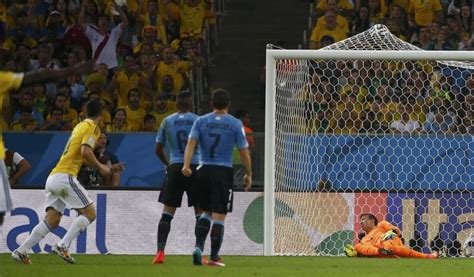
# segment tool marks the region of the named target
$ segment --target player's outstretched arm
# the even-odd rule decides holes
[[[245,191],[249,191],[252,185],[252,171],[250,153],[247,147],[242,149],[239,149],[240,158],[243,166],[246,172],[246,173],[243,180],[244,185],[244,189]]]
[[[186,145],[184,157],[184,162],[182,170],[182,174],[187,177],[191,176],[192,172],[191,168],[190,167],[192,159],[197,143],[196,139],[190,138],[188,141],[187,145]]]
[[[83,62],[71,67],[66,68],[57,70],[46,70],[35,72],[26,72],[22,82],[22,86],[27,86],[37,82],[52,81],[64,79],[71,75],[79,75],[91,72],[93,69],[94,64],[91,60],[86,62]]]

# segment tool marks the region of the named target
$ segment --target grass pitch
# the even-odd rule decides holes
[[[193,266],[191,256],[167,256],[164,265],[151,265],[152,256],[98,255],[74,255],[78,264],[72,265],[66,264],[57,256],[50,254],[41,254],[31,255],[33,265],[23,265],[12,260],[9,254],[0,254],[0,277],[15,276],[142,276],[270,276],[352,276],[378,276],[394,276],[398,277],[405,276],[441,276],[458,277],[463,276],[474,277],[474,259],[444,259],[432,260],[410,259],[345,258],[331,257],[261,257],[241,256],[223,257],[226,267]]]

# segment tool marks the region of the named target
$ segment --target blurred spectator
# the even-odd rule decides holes
[[[169,101],[167,97],[163,95],[160,95],[156,97],[155,104],[155,111],[151,113],[155,118],[156,119],[157,127],[158,129],[165,117],[177,111],[175,103]]]
[[[38,112],[44,114],[49,107],[48,106],[48,100],[45,94],[46,90],[45,85],[42,83],[37,83],[33,85],[34,101],[35,99],[34,107]]]
[[[139,82],[139,75],[137,71],[137,65],[135,59],[131,53],[128,53],[124,58],[124,65],[122,69],[116,71],[112,80],[111,85],[111,91],[115,91],[115,97],[118,102],[117,106],[120,107],[127,105],[127,97],[130,90],[133,89],[138,88]]]
[[[147,4],[147,8],[144,10],[144,14],[140,16],[138,20],[141,24],[145,26],[143,29],[143,36],[146,43],[150,44],[150,42],[159,42],[164,45],[168,45],[168,40],[166,32],[165,21],[169,16],[165,14],[164,16],[160,15],[159,6],[158,0],[149,0]],[[154,35],[153,36],[154,40],[150,40],[151,37],[145,39],[146,35],[151,36],[151,33],[145,34],[148,31],[153,31]],[[142,1],[142,5],[145,5],[146,1]]]
[[[336,14],[332,11],[328,10],[325,15],[325,16],[320,19],[324,20],[322,24],[318,25],[313,29],[312,34],[310,40],[310,49],[315,49],[320,48],[320,42],[322,37],[328,35],[334,38],[336,42],[346,38],[348,32],[347,25],[345,30],[341,28],[343,27],[338,26],[336,20]]]
[[[352,119],[356,117],[355,113],[353,113],[348,109],[346,109],[341,112],[337,111],[336,111],[334,115],[334,119],[332,125],[328,126],[327,133],[340,134],[356,134],[358,130],[357,131],[356,123],[354,119]]]
[[[215,15],[210,11],[206,9],[206,5],[205,0],[183,0],[180,5],[180,14],[181,19],[180,32],[180,37],[184,37],[193,36],[201,39],[204,26],[205,19],[214,19]],[[209,23],[214,25],[215,21],[214,20],[210,20]]]
[[[249,145],[249,150],[253,150],[255,147],[255,143],[253,135],[253,130],[249,127],[250,119],[249,112],[243,109],[238,109],[234,114],[234,116],[242,122],[246,136],[247,141]]]
[[[95,169],[89,166],[83,165],[80,170],[78,177],[81,184],[86,187],[101,186],[116,187],[120,185],[121,172],[113,172],[111,177],[106,177],[103,176]],[[118,159],[116,155],[107,150],[107,146],[109,142],[105,133],[101,133],[98,140],[94,153],[96,157],[100,162],[109,166],[119,163]]]
[[[155,117],[151,114],[147,114],[144,118],[143,126],[142,131],[145,132],[155,132],[159,129],[157,129],[157,125]]]
[[[117,108],[115,115],[113,119],[112,124],[108,125],[107,126],[106,130],[108,131],[106,132],[127,132],[131,131],[130,128],[127,123],[127,117],[126,112],[124,109],[120,108],[118,110]]]
[[[120,7],[113,1],[110,2],[112,6],[120,14],[121,23],[116,26],[111,30],[109,30],[109,17],[103,14],[99,16],[98,21],[97,28],[94,27],[86,23],[85,18],[87,5],[90,0],[83,0],[78,18],[78,24],[84,31],[92,46],[92,57],[96,62],[96,64],[105,63],[109,70],[118,66],[116,54],[117,44],[122,33],[129,23],[126,15]]]
[[[419,132],[421,129],[419,122],[410,118],[410,114],[409,105],[405,106],[401,115],[401,119],[393,121],[390,125],[390,127],[394,133],[403,133],[403,134],[407,133],[411,134]]]
[[[334,38],[328,35],[322,37],[320,43],[320,47],[323,48],[330,45],[335,43],[335,42]]]
[[[19,120],[21,115],[21,111],[26,108],[31,109],[32,113],[32,118],[41,126],[44,122],[43,114],[37,110],[37,109],[34,105],[34,98],[33,94],[29,91],[26,91],[21,95],[20,100],[20,109],[14,113],[13,117],[13,121],[15,121]]]
[[[314,28],[319,29],[323,29],[327,19],[325,19],[326,15],[328,11],[333,12],[336,16],[336,25],[346,33],[349,33],[349,27],[348,20],[343,16],[339,14],[340,9],[338,9],[337,4],[337,0],[326,0],[328,1],[328,5],[326,10],[324,16],[322,16],[317,20]]]
[[[360,116],[361,126],[359,130],[359,133],[384,133],[388,130],[387,125],[385,125],[381,124],[377,119],[377,114],[373,111],[361,111]]]
[[[419,42],[421,46],[422,49],[428,50],[431,44],[431,35],[430,31],[428,27],[422,27],[419,29],[418,36],[413,38],[412,37],[412,42],[415,41]]]
[[[55,99],[52,111],[51,112],[47,117],[47,121],[50,121],[51,118],[53,113],[54,108],[59,108],[62,112],[62,120],[69,122],[70,126],[73,127],[77,124],[77,119],[78,115],[76,111],[73,109],[68,107],[68,103],[69,103],[68,99],[65,94],[59,93],[58,93]]]
[[[125,111],[127,116],[126,121],[131,131],[138,131],[142,130],[143,120],[146,114],[146,110],[140,107],[141,94],[140,90],[136,89],[131,89],[128,93],[127,100],[128,98],[128,104],[122,107]]]
[[[165,96],[170,100],[174,102],[176,101],[176,97],[179,92],[179,91],[176,90],[174,86],[174,81],[172,76],[170,75],[165,75],[162,80],[161,83],[162,84],[158,93]]]
[[[387,18],[387,19],[395,22],[395,23],[398,27],[400,34],[407,38],[409,34],[408,29],[409,29],[406,12],[408,8],[408,2],[410,1],[406,1],[406,5],[404,4],[405,2],[401,1],[399,2],[401,3],[397,4],[392,3],[390,10],[390,12]]]
[[[436,111],[431,111],[435,113],[432,119],[428,121],[426,121],[423,127],[424,131],[427,133],[444,133],[448,131],[450,126],[449,118],[447,122],[447,112],[445,108],[441,107],[436,109]]]
[[[9,149],[5,149],[5,164],[11,187],[18,187],[20,178],[29,172],[32,168],[29,162],[22,156],[18,153]]]
[[[63,119],[63,109],[59,107],[53,107],[49,116],[46,122],[41,128],[42,131],[71,131],[72,129],[71,122]]]
[[[82,106],[81,111],[78,117],[78,121],[76,122],[79,122],[87,118],[86,113],[86,104],[88,100],[99,101],[104,107],[105,103],[97,92],[91,92],[89,95],[88,99],[85,99]],[[101,130],[105,130],[106,126],[112,123],[112,120],[110,112],[106,109],[102,109],[102,118],[98,125]]]
[[[159,62],[155,72],[154,80],[155,84],[154,87],[158,88],[162,87],[162,80],[165,75],[171,75],[174,81],[174,85],[175,89],[179,91],[183,89],[184,85],[184,77],[187,73],[193,67],[193,63],[189,61],[179,61],[175,55],[174,50],[170,47],[166,47],[163,51],[163,60]]]
[[[104,86],[106,81],[102,74],[98,73],[94,73],[90,75],[89,75],[87,79],[85,84],[88,89],[88,90],[85,95],[85,97],[90,98],[91,93],[97,93],[100,97],[103,102],[104,106],[104,109],[109,110],[107,111],[111,112],[115,106],[114,105],[113,97],[106,91],[104,91]]]
[[[360,8],[360,9],[357,13],[352,26],[352,35],[355,35],[369,29],[373,24],[371,22],[369,18],[369,11],[367,7],[364,6]]]
[[[46,43],[39,45],[37,49],[37,59],[31,59],[30,64],[29,71],[33,71],[41,69],[59,69],[59,65],[53,60],[53,48],[50,44]]]
[[[145,25],[143,29],[141,34],[142,38],[141,42],[136,45],[133,50],[133,53],[141,53],[143,46],[146,45],[152,48],[156,53],[160,53],[165,45],[167,45],[166,34],[165,32],[164,34],[164,26],[162,27],[163,29],[163,34],[160,35],[165,37],[163,38],[165,39],[158,39],[157,34],[162,30],[158,31],[156,26],[149,25]],[[149,5],[150,4],[154,3],[151,1],[149,1]]]
[[[28,131],[30,132],[38,128],[38,124],[34,119],[32,113],[32,109],[27,107],[20,109],[20,115],[19,119],[12,122],[11,125],[10,129],[13,131]]]
[[[442,11],[442,7],[439,0],[426,0],[424,1],[410,1],[408,12],[408,20],[409,26],[412,30],[416,30],[417,28],[429,26],[433,21],[441,21],[443,17]]]
[[[331,5],[335,5],[335,7],[339,14],[346,17],[351,18],[354,14],[354,9],[353,2],[348,0],[318,0],[320,1],[316,1],[316,7],[315,11],[316,15],[317,18],[323,15],[324,15],[327,10]]]

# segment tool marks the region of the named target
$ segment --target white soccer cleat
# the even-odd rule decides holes
[[[65,247],[61,247],[56,244],[52,247],[52,252],[60,257],[65,261],[70,264],[75,264],[76,262],[74,258],[70,255],[67,248]]]
[[[26,253],[22,253],[17,250],[14,250],[11,255],[12,259],[13,259],[23,264],[32,264],[32,263],[29,257]]]

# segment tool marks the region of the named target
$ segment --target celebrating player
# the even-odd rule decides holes
[[[186,192],[188,199],[188,206],[194,206],[197,220],[201,212],[195,204],[195,197],[193,192],[194,186],[195,174],[189,177],[183,176],[181,172],[183,165],[184,157],[184,153],[188,137],[192,127],[198,116],[190,112],[192,108],[192,99],[190,93],[184,92],[178,95],[176,104],[178,112],[168,116],[162,121],[156,141],[156,154],[166,167],[167,180],[160,194],[159,201],[165,205],[158,225],[157,240],[157,254],[153,261],[154,264],[160,264],[164,262],[165,255],[164,252],[173,217],[177,207],[181,206],[183,193]],[[199,153],[196,152],[192,158],[191,163],[191,167],[194,173],[199,160]],[[165,145],[169,147],[170,151],[170,159],[168,159],[164,152]]]
[[[85,230],[89,224],[95,220],[96,216],[96,211],[92,201],[88,195],[87,192],[77,180],[77,175],[83,163],[84,162],[95,168],[104,176],[109,176],[114,172],[124,170],[123,164],[117,164],[110,166],[100,163],[96,158],[93,151],[100,134],[100,129],[98,125],[102,117],[102,106],[100,102],[92,100],[87,103],[87,119],[78,124],[73,130],[62,155],[58,163],[47,179],[45,188],[46,204],[46,216],[44,220],[34,227],[31,233],[21,246],[12,253],[12,258],[24,264],[31,264],[31,261],[27,254],[30,249],[44,238],[48,233],[53,231],[58,226],[65,208],[70,208],[78,211],[79,216],[75,218],[67,232],[64,236],[52,249],[53,252],[69,263],[75,263],[74,259],[68,252],[68,248],[72,240],[76,238],[82,230]]]
[[[87,73],[92,70],[93,64],[91,61],[86,63],[81,63],[73,67],[70,67],[59,70],[47,70],[35,72],[19,73],[0,71],[0,103],[3,103],[4,98],[11,90],[17,90],[21,87],[30,85],[34,83],[52,80],[57,80],[65,78],[70,75]],[[10,192],[10,184],[4,161],[5,159],[5,150],[1,133],[2,130],[0,128],[0,204],[0,228],[4,218],[5,212],[10,211],[13,205]],[[0,104],[0,113],[2,109],[2,105]]]
[[[204,211],[197,222],[196,231],[196,247],[193,253],[193,264],[202,265],[202,254],[205,240],[210,229],[211,233],[211,259],[208,265],[219,266],[225,266],[218,255],[224,237],[224,221],[227,213],[232,211],[233,193],[233,180],[232,157],[234,144],[236,144],[246,173],[243,178],[245,190],[249,191],[252,181],[251,161],[244,129],[241,121],[228,114],[228,108],[231,100],[227,91],[220,89],[213,92],[211,99],[211,104],[213,108],[213,112],[198,118],[194,124],[186,147],[182,172],[186,176],[191,176],[193,171],[191,165],[193,154],[198,143],[201,154],[201,168],[197,169],[197,194],[199,207]],[[213,223],[211,228],[211,219]]]
[[[404,246],[401,237],[400,229],[386,221],[381,221],[379,224],[376,217],[372,214],[363,214],[360,216],[361,224],[361,228],[365,231],[366,235],[361,240],[361,242],[352,247],[351,245],[347,245],[345,251],[348,256],[355,256],[359,255],[364,256],[394,257],[419,258],[432,258],[430,259],[438,258],[438,253],[436,252],[430,254],[426,254],[415,251]]]

